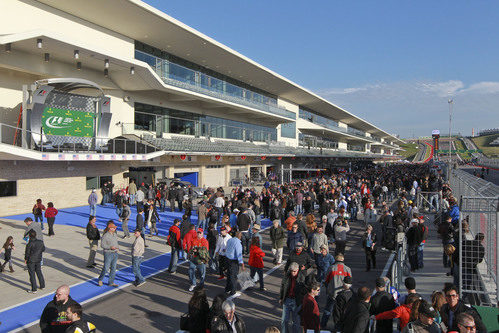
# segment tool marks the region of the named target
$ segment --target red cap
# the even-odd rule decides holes
[[[198,228],[197,231],[198,233],[202,233],[205,231],[201,228]]]

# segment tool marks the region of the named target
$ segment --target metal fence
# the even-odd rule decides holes
[[[461,170],[452,170],[450,181],[454,197],[459,200],[460,214],[459,231],[460,229],[458,248],[459,257],[458,276],[458,281],[461,297],[473,304],[496,305],[499,299],[499,282],[497,278],[499,271],[497,260],[499,256],[499,248],[497,242],[499,235],[499,187],[482,179]]]

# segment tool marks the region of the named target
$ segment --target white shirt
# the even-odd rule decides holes
[[[215,207],[220,208],[224,207],[225,203],[225,201],[223,197],[217,197],[215,200],[214,205],[215,203]]]
[[[227,241],[232,238],[228,233],[224,238],[222,235],[220,235],[218,236],[215,250],[215,254],[225,255],[226,248],[227,244]]]

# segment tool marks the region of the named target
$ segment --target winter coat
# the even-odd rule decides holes
[[[258,268],[262,268],[264,267],[263,258],[265,254],[261,249],[261,248],[255,245],[251,245],[250,248],[249,258],[248,265],[252,267]]]
[[[286,236],[284,228],[281,226],[277,226],[279,227],[275,228],[272,226],[270,230],[270,236],[272,243],[272,248],[275,249],[283,248],[285,243]]]

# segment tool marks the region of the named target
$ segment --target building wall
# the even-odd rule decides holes
[[[280,142],[285,142],[287,146],[288,145],[293,146],[298,146],[298,129],[296,129],[296,137],[295,139],[283,137],[281,135],[281,125],[278,125],[277,130],[277,140]],[[295,104],[294,104],[282,99],[278,99],[277,101],[279,106],[285,107],[286,109],[295,113],[298,120],[299,106]]]
[[[128,179],[122,177],[124,170],[119,163],[103,162],[85,163],[51,162],[5,161],[0,161],[0,180],[17,180],[17,196],[0,198],[0,216],[4,216],[29,212],[37,199],[40,198],[45,204],[51,200],[56,208],[63,208],[87,205],[88,197],[91,191],[86,189],[86,176],[107,176],[111,175],[117,188],[127,187]]]

